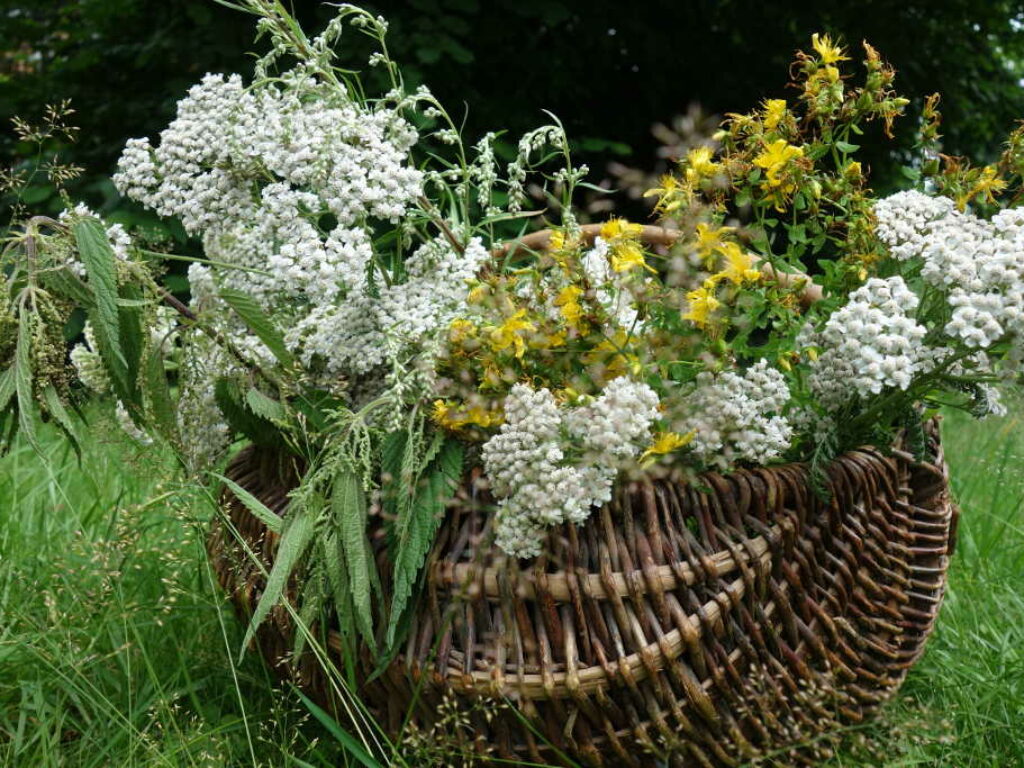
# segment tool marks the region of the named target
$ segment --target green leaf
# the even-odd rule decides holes
[[[81,278],[65,268],[56,270],[40,272],[40,280],[49,289],[72,300],[78,307],[87,308],[93,305],[94,298],[88,287]]]
[[[164,362],[158,346],[154,346],[148,356],[145,373],[145,394],[149,409],[154,425],[163,437],[173,443],[177,443],[178,431],[178,425],[175,405],[172,398],[164,366]]]
[[[357,649],[354,640],[358,630],[355,618],[355,611],[349,586],[342,544],[335,530],[329,528],[320,540],[322,561],[330,588],[340,636],[342,642],[341,651],[342,659],[345,666],[347,679],[354,684],[356,680]]]
[[[239,316],[248,327],[255,334],[283,365],[291,367],[295,360],[286,347],[283,336],[274,323],[264,312],[256,300],[246,293],[224,287],[220,292],[220,296]]]
[[[449,484],[449,497],[456,490],[462,478],[463,471],[464,453],[463,446],[459,441],[452,439],[446,440],[437,457],[437,466]]]
[[[52,384],[48,384],[42,391],[43,400],[49,413],[69,438],[77,454],[80,450],[80,440],[76,424],[67,411],[56,390]]]
[[[417,578],[431,547],[447,503],[454,494],[462,475],[463,449],[458,441],[450,439],[445,441],[436,458],[424,472],[416,486],[413,502],[403,509],[399,506],[399,513],[395,523],[393,554],[394,559],[393,594],[386,643],[389,648],[396,642],[396,631],[414,588]]]
[[[81,259],[85,265],[89,288],[94,299],[89,314],[102,358],[106,364],[111,377],[119,382],[127,389],[128,365],[120,344],[120,334],[115,256],[106,235],[106,231],[98,218],[77,219],[72,228]]]
[[[145,426],[142,392],[139,386],[140,372],[144,378],[143,365],[143,358],[147,345],[147,339],[143,329],[143,311],[133,303],[118,309],[118,323],[120,343],[127,363],[126,376],[123,390],[119,390],[116,382],[114,382],[115,393],[119,396],[132,419],[140,428]],[[141,301],[142,293],[136,285],[125,285],[118,301],[125,300],[130,302]]]
[[[215,401],[232,429],[248,438],[257,444],[270,446],[279,445],[282,439],[280,430],[272,423],[252,412],[244,398],[236,381],[226,377],[221,377],[216,380],[214,387]]]
[[[375,581],[371,573],[374,566],[371,548],[367,535],[367,507],[365,495],[359,477],[349,468],[340,469],[334,480],[331,505],[335,528],[339,533],[345,560],[346,570],[358,629],[372,646],[374,638],[371,593],[374,589]]]
[[[231,479],[211,471],[210,475],[217,478],[227,486],[238,500],[272,532],[279,535],[283,532],[284,525],[283,518],[264,505],[261,501]]]
[[[331,413],[344,405],[343,401],[323,390],[306,389],[302,392],[292,402],[293,407],[308,418],[313,429],[317,431],[328,431],[331,427]]]
[[[33,406],[34,402],[32,386],[31,353],[31,330],[32,314],[22,312],[20,319],[13,371],[18,407],[20,428],[32,446],[38,453],[43,452],[36,438],[35,425],[33,418]]]
[[[859,145],[854,144],[840,140],[835,142],[835,145],[838,150],[843,153],[848,154],[855,152],[860,149]]]
[[[398,430],[387,434],[383,439],[381,446],[381,469],[385,482],[398,478],[400,475],[408,434],[406,430]]]
[[[16,392],[15,377],[13,366],[4,371],[0,376],[0,412],[5,411]]]
[[[284,406],[253,387],[249,389],[246,395],[246,401],[251,411],[262,418],[272,422],[280,422],[285,420],[286,416],[286,412]]]
[[[293,505],[285,522],[273,566],[267,580],[266,586],[249,622],[242,645],[243,654],[254,636],[257,629],[267,617],[274,606],[278,604],[284,595],[288,580],[311,541],[315,530],[315,516],[304,509]]]

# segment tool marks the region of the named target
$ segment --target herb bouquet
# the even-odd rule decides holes
[[[0,427],[35,443],[37,412],[77,441],[82,392],[105,393],[129,432],[176,448],[184,470],[222,489],[225,506],[209,537],[214,566],[261,648],[385,756],[397,759],[410,738],[423,748],[450,719],[436,702],[449,695],[470,726],[444,736],[464,760],[582,761],[597,765],[728,765],[783,749],[819,751],[837,724],[862,719],[895,689],[921,650],[941,602],[954,516],[932,415],[940,404],[966,407],[980,416],[1001,411],[996,383],[1017,373],[1024,351],[1024,209],[1013,208],[1024,171],[1024,133],[1014,132],[998,164],[978,168],[939,154],[936,100],[927,100],[908,192],[874,198],[854,142],[874,120],[889,134],[907,102],[892,91],[893,71],[865,43],[863,76],[855,85],[845,49],[818,35],[794,64],[796,100],[769,100],[749,114],[729,116],[712,143],[693,149],[657,190],[660,225],[577,222],[572,195],[585,179],[557,122],[525,135],[506,164],[498,133],[467,144],[451,116],[427,89],[408,90],[387,51],[385,21],[346,4],[322,34],[309,39],[277,0],[244,1],[271,45],[250,79],[209,75],[191,89],[158,142],[129,141],[114,180],[120,191],[201,239],[203,257],[186,256],[71,203],[58,220],[30,217],[13,229],[0,270]],[[358,32],[375,47],[363,75],[338,66],[334,49]],[[189,302],[167,293],[161,273],[178,260],[188,261]],[[88,315],[83,339],[66,358],[64,332],[76,307]],[[528,185],[543,191],[543,209],[526,211]]]

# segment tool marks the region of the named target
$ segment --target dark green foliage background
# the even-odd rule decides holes
[[[812,31],[827,31],[842,37],[860,59],[859,41],[867,39],[899,70],[898,87],[918,108],[923,94],[942,91],[946,150],[983,160],[995,156],[1002,138],[1024,112],[1019,63],[1024,59],[1024,3],[1010,0],[868,0],[860,2],[761,2],[754,0],[684,0],[629,3],[618,0],[379,0],[365,4],[392,20],[391,46],[411,82],[427,82],[456,115],[464,108],[469,139],[490,129],[508,128],[510,138],[545,121],[544,108],[555,112],[564,122],[582,157],[598,173],[612,156],[640,167],[652,165],[654,146],[649,127],[697,102],[712,112],[747,111],[763,97],[786,96],[787,67],[797,47],[807,48]],[[253,32],[250,18],[205,0],[0,0],[0,119],[38,117],[45,102],[71,97],[83,135],[71,156],[89,169],[76,191],[107,213],[130,214],[106,180],[127,137],[155,135],[173,115],[175,101],[206,72],[247,71]],[[865,139],[865,154],[880,189],[894,183],[901,157],[876,134]],[[311,30],[319,27],[334,10],[311,0],[295,0],[294,8]],[[0,141],[4,159],[21,151],[8,132]],[[40,188],[35,206],[57,206]],[[906,130],[900,146],[906,146],[914,131]]]

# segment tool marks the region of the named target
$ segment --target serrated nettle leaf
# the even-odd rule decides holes
[[[398,522],[399,533],[394,550],[394,571],[392,584],[393,594],[385,645],[392,648],[396,640],[396,629],[412,594],[415,583],[431,547],[445,507],[448,484],[446,479],[439,469],[432,467],[424,473],[414,495],[412,503],[403,511]]]
[[[214,384],[214,396],[217,404],[229,426],[236,432],[246,436],[255,443],[261,445],[278,445],[281,441],[281,434],[277,427],[251,410],[236,380],[226,377],[219,377]]]
[[[55,388],[51,383],[43,387],[42,394],[43,400],[49,413],[69,438],[74,449],[78,451],[80,443],[76,424],[62,402]]]
[[[382,473],[387,480],[399,477],[408,434],[405,430],[397,430],[385,435],[381,443],[381,465]]]
[[[313,558],[311,570],[303,580],[300,586],[300,592],[298,600],[297,623],[293,653],[297,657],[301,656],[306,646],[308,634],[316,621],[320,618],[329,596],[329,586],[326,582],[326,576],[323,572],[324,565],[321,559]]]
[[[81,278],[73,273],[68,268],[43,272],[40,277],[43,284],[48,288],[61,295],[70,299],[79,307],[86,308],[92,306],[94,299],[88,287]]]
[[[41,448],[36,438],[35,423],[33,418],[34,408],[31,361],[31,326],[34,316],[27,312],[22,312],[19,317],[18,339],[16,345],[13,371],[18,408],[18,424],[31,445],[37,452],[41,452]]]
[[[437,458],[437,465],[449,484],[449,497],[457,487],[462,478],[464,457],[464,449],[462,444],[457,440],[449,438],[445,441],[444,445]]]
[[[259,416],[273,422],[280,422],[285,420],[286,416],[286,411],[284,406],[279,402],[269,397],[254,387],[251,387],[246,394],[246,401],[252,411]]]
[[[282,333],[253,297],[240,291],[225,288],[220,290],[220,296],[239,316],[247,326],[263,343],[282,364],[291,367],[294,363],[294,358],[287,349]]]
[[[263,593],[254,611],[246,631],[242,646],[242,655],[251,642],[257,629],[268,616],[272,608],[284,598],[288,580],[297,566],[312,540],[315,529],[316,517],[308,510],[294,505],[286,519],[272,568]]]
[[[121,349],[118,310],[118,300],[115,256],[106,235],[106,231],[98,218],[79,218],[73,225],[72,230],[88,279],[87,285],[93,297],[93,304],[89,312],[101,356],[113,378],[126,382],[128,364]]]
[[[144,396],[148,410],[154,425],[163,437],[171,443],[176,444],[179,436],[176,410],[167,378],[163,359],[158,346],[154,346],[148,355],[144,380],[145,384]]]
[[[395,540],[393,548],[394,572],[392,583],[393,593],[387,636],[387,647],[393,647],[396,639],[396,630],[413,592],[417,580],[431,547],[448,502],[452,497],[462,477],[464,452],[461,443],[453,439],[446,439],[438,450],[435,460],[427,467],[416,485],[411,503],[399,511],[399,517],[395,522]]]
[[[284,527],[284,519],[267,507],[257,498],[232,480],[222,475],[212,472],[208,474],[224,483],[238,500],[271,531],[276,534],[281,534]]]
[[[359,476],[349,468],[343,468],[335,476],[331,501],[331,510],[335,528],[339,533],[344,555],[346,570],[358,628],[366,640],[372,645],[374,636],[371,594],[375,581],[372,577],[370,570],[375,567],[367,534],[367,502]]]
[[[334,605],[339,624],[339,629],[342,634],[351,634],[355,627],[355,623],[352,617],[351,593],[348,587],[345,560],[341,542],[335,530],[329,529],[320,540],[320,555],[325,567],[334,600]]]
[[[121,346],[127,365],[124,391],[118,391],[116,383],[115,390],[133,421],[141,428],[145,427],[144,407],[140,379],[145,377],[143,356],[147,347],[148,337],[144,330],[143,312],[139,306],[132,305],[118,308],[118,323]],[[133,285],[125,285],[122,290],[121,297],[131,302],[141,301],[142,294],[138,287]]]
[[[14,367],[13,366],[0,373],[0,412],[5,411],[10,403],[16,392]]]

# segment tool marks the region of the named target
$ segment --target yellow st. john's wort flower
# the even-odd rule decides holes
[[[998,178],[998,172],[995,166],[990,165],[983,168],[971,187],[957,198],[958,207],[963,210],[968,202],[979,197],[983,202],[995,203],[994,195],[1002,191],[1007,185],[1005,180]]]
[[[696,187],[702,180],[712,177],[719,171],[721,166],[713,161],[714,150],[707,146],[701,146],[690,150],[685,159],[685,179],[692,187]]]
[[[654,462],[657,456],[668,454],[686,446],[696,437],[696,430],[692,430],[684,435],[674,432],[659,432],[655,437],[652,443],[641,456],[639,461],[643,465],[648,465]]]
[[[431,417],[437,425],[450,430],[456,430],[471,425],[486,428],[498,426],[504,422],[503,413],[499,410],[490,410],[478,405],[465,408],[444,400],[435,400]]]
[[[764,150],[754,159],[754,164],[766,171],[766,183],[772,187],[781,187],[787,180],[780,175],[791,161],[803,157],[803,150],[799,147],[793,146],[783,139],[779,139],[766,146]]]
[[[720,250],[724,257],[725,263],[724,268],[709,279],[713,282],[718,282],[722,280],[727,280],[736,285],[741,285],[746,282],[753,282],[761,278],[761,272],[755,268],[756,260],[752,254],[743,250],[737,243],[730,242],[723,245]]]
[[[644,193],[644,197],[657,196],[658,200],[654,210],[662,213],[669,214],[677,210],[688,202],[692,195],[692,190],[682,184],[678,178],[669,173],[660,177],[659,182],[660,186],[648,190]]]
[[[787,104],[784,99],[770,99],[765,102],[764,111],[764,126],[766,130],[770,132],[775,130],[786,114]]]
[[[451,322],[449,329],[449,340],[454,345],[461,345],[475,335],[476,327],[472,322],[464,318],[457,318]]]
[[[634,239],[639,237],[643,231],[642,225],[629,222],[628,220],[620,218],[615,218],[606,222],[601,226],[600,233],[601,237],[608,241],[616,240],[622,238]]]
[[[715,253],[721,250],[724,244],[723,235],[730,232],[735,231],[733,227],[722,227],[714,228],[706,223],[697,223],[696,228],[696,238],[697,254],[707,266],[713,262]]]
[[[642,247],[638,242],[631,240],[624,240],[613,245],[610,254],[612,268],[616,272],[624,272],[632,270],[638,267],[645,269],[652,273],[656,274],[657,270],[647,264]]]
[[[561,290],[555,299],[554,304],[558,306],[561,314],[571,328],[578,329],[581,318],[583,317],[584,311],[579,299],[583,292],[582,288],[576,285],[568,285]]]
[[[842,48],[834,43],[828,34],[820,35],[815,32],[812,36],[812,46],[819,56],[824,64],[829,65],[841,61],[846,61],[850,58],[845,56]]]
[[[490,346],[495,351],[504,351],[510,347],[514,347],[516,357],[521,359],[526,349],[526,344],[521,332],[532,332],[536,330],[536,324],[526,319],[526,309],[521,309],[506,319],[501,326],[495,327],[490,330]]]
[[[692,322],[700,328],[705,328],[709,322],[713,313],[721,306],[721,302],[714,296],[714,285],[712,284],[691,291],[686,294],[686,298],[688,305],[688,311],[681,317]]]

